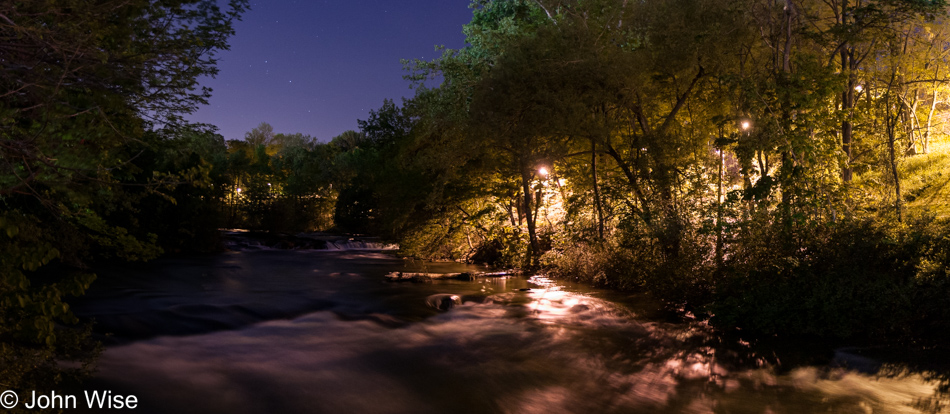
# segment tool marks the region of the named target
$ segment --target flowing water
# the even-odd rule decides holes
[[[81,316],[95,318],[108,346],[98,364],[98,374],[87,387],[138,396],[137,412],[154,413],[701,413],[899,413],[934,412],[940,408],[936,385],[923,374],[888,366],[846,350],[819,352],[805,363],[783,363],[776,352],[712,334],[703,323],[665,319],[649,301],[535,277],[486,278],[474,281],[384,282],[384,275],[391,271],[457,272],[486,270],[453,263],[428,263],[399,259],[385,252],[362,250],[264,250],[232,251],[212,257],[165,259],[141,268],[105,272],[89,294],[73,306]],[[445,312],[431,307],[433,303],[460,303]]]

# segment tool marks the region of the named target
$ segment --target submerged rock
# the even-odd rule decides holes
[[[435,294],[426,298],[427,305],[441,311],[447,311],[457,305],[461,305],[461,297],[453,294]]]

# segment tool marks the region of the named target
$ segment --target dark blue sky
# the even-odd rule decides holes
[[[456,49],[465,45],[461,27],[472,18],[468,0],[274,0],[252,2],[252,8],[236,26],[236,35],[231,38],[231,50],[220,53],[219,74],[215,79],[205,78],[203,84],[213,88],[212,99],[188,119],[218,126],[225,139],[238,139],[261,122],[269,122],[276,132],[309,134],[324,142],[348,129],[357,129],[357,119],[365,119],[369,110],[379,108],[386,97],[400,102],[402,96],[413,96],[399,59],[423,58],[429,60],[437,57],[436,44]]]

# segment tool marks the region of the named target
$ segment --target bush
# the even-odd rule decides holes
[[[710,323],[722,329],[740,328],[747,332],[764,335],[780,334],[891,341],[947,341],[950,330],[950,307],[945,305],[950,293],[950,221],[923,217],[902,223],[855,219],[830,223],[817,221],[784,221],[776,215],[764,214],[733,224],[721,266],[716,266],[713,243],[699,231],[684,230],[679,255],[667,258],[659,242],[633,227],[618,230],[604,241],[565,241],[542,257],[546,272],[552,276],[618,289],[637,289],[645,291],[676,309],[699,309],[713,315]]]
[[[593,285],[623,289],[642,287],[646,276],[650,267],[644,263],[643,257],[637,258],[634,250],[621,247],[614,239],[603,243],[589,242],[576,244],[569,248],[551,250],[542,256],[541,262],[547,273],[554,277],[588,283]]]
[[[688,303],[701,303],[709,291],[708,246],[707,240],[690,229],[686,230],[680,244],[680,250],[676,257],[667,257],[660,242],[638,227],[628,226],[619,230],[602,241],[564,241],[562,247],[553,249],[541,258],[548,274],[560,278],[575,280],[600,286],[623,290],[636,289],[644,290],[676,307]]]
[[[709,309],[714,314],[713,323],[721,327],[739,327],[762,334],[775,333],[845,338],[899,339],[924,335],[923,326],[935,323],[946,324],[945,300],[950,286],[946,269],[950,262],[950,242],[946,241],[947,222],[937,223],[930,219],[920,219],[906,225],[860,220],[814,225],[790,230],[780,225],[752,226],[738,237],[724,266]]]

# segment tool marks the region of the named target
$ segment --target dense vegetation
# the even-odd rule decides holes
[[[719,1],[510,0],[473,2],[473,19],[465,28],[469,47],[447,51],[437,60],[407,62],[418,93],[398,108],[388,104],[363,126],[372,145],[362,148],[358,185],[342,187],[338,206],[360,203],[347,218],[399,240],[407,253],[534,269],[617,288],[647,290],[676,307],[711,315],[714,324],[757,332],[900,340],[940,336],[950,322],[942,304],[948,293],[948,229],[945,214],[947,86],[947,5],[940,1]]]
[[[464,50],[445,50],[437,60],[406,62],[417,94],[400,105],[387,101],[359,126],[325,143],[303,134],[279,134],[264,122],[240,140],[225,141],[212,126],[188,124],[181,119],[211,92],[197,87],[197,76],[215,74],[214,51],[221,50],[246,2],[233,0],[226,12],[205,0],[147,1],[126,1],[113,10],[105,1],[24,1],[0,6],[0,290],[0,360],[0,376],[16,386],[47,384],[66,373],[56,361],[83,359],[95,351],[62,299],[82,293],[94,279],[89,269],[103,260],[147,260],[166,252],[215,250],[219,228],[234,227],[276,232],[327,230],[375,234],[400,242],[406,254],[525,268],[615,288],[646,290],[674,307],[712,316],[713,324],[756,332],[886,340],[938,340],[950,323],[944,301],[950,294],[950,224],[946,221],[948,60],[947,6],[941,1],[917,0],[654,0],[476,0]]]
[[[170,234],[169,242],[189,227],[165,228],[168,224],[151,220],[153,209],[168,218],[174,210],[191,206],[201,211],[195,200],[207,199],[207,163],[200,155],[215,144],[208,126],[186,124],[180,116],[206,101],[210,91],[197,85],[199,76],[216,74],[215,51],[227,48],[227,38],[233,33],[232,24],[247,7],[245,0],[231,0],[225,10],[212,0],[131,0],[119,2],[98,0],[30,0],[0,2],[0,231],[0,351],[0,378],[4,388],[46,390],[63,380],[83,373],[89,366],[74,368],[61,361],[90,361],[98,348],[88,340],[88,329],[78,325],[64,298],[84,293],[95,277],[89,270],[97,260],[147,260],[161,254],[158,235]]]

